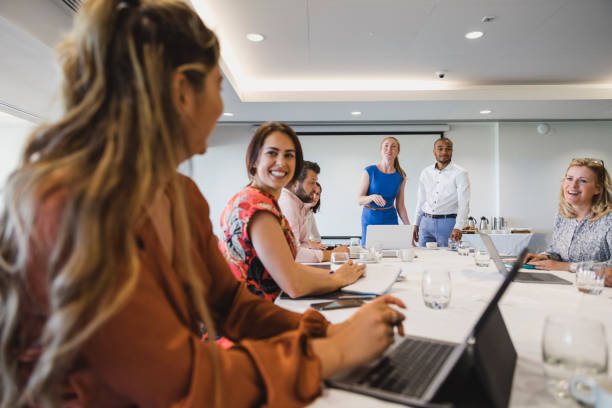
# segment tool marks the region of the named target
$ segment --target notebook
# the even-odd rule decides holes
[[[329,386],[372,396],[377,398],[419,407],[430,407],[438,403],[451,403],[458,406],[508,407],[517,355],[498,307],[498,303],[522,264],[527,252],[525,249],[498,289],[463,343],[459,344],[417,337],[409,336],[373,364],[338,374],[326,381]]]
[[[413,231],[414,225],[368,225],[366,237],[366,247],[371,247],[378,242],[383,250],[392,250],[403,249],[412,247]]]
[[[552,284],[573,285],[573,283],[550,273],[538,272],[531,273],[529,272],[518,272],[514,281],[524,283],[543,283]],[[502,260],[491,238],[487,234],[479,233],[479,234],[493,261],[498,271],[505,277],[508,273],[508,269]]]
[[[341,291],[345,293],[376,295],[381,295],[386,293],[390,290],[392,286],[397,280],[401,272],[401,264],[390,264],[382,263],[380,264],[367,264],[366,267],[365,275],[353,283],[342,288]]]

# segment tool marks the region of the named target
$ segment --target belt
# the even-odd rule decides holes
[[[430,218],[436,219],[455,218],[456,218],[457,214],[440,214],[442,215],[437,214],[433,214],[423,213],[423,216]]]
[[[369,205],[365,205],[365,207],[374,210],[385,210],[390,209],[395,207],[393,205],[386,207],[379,208],[377,207],[373,207]]]

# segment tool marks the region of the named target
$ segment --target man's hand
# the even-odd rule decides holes
[[[462,231],[458,229],[453,229],[451,233],[450,238],[457,242],[460,242],[461,240],[462,235]]]
[[[413,237],[412,242],[413,246],[417,246],[419,238],[419,226],[417,225],[415,225],[413,231]]]

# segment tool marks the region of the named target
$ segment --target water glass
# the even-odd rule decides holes
[[[608,355],[605,329],[601,322],[576,316],[562,316],[555,315],[546,317],[542,339],[542,355],[548,388],[554,397],[561,400],[570,398],[569,384],[573,376],[582,376],[596,381],[606,377],[608,369]]]
[[[490,257],[488,251],[484,250],[479,250],[475,252],[475,254],[474,258],[476,266],[481,267],[488,267],[490,262]]]
[[[338,269],[345,263],[349,260],[349,254],[346,252],[333,252],[331,255],[331,265],[330,269],[333,273],[334,272]]]
[[[350,238],[350,247],[359,247],[361,246],[361,242],[360,238],[352,237],[354,238]]]
[[[383,256],[382,245],[380,242],[374,242],[370,248],[369,247],[370,259],[380,262],[381,261]]]
[[[434,270],[424,270],[422,278],[422,290],[423,300],[426,306],[433,309],[443,309],[447,307],[450,301],[452,289],[451,280],[448,271]]]
[[[579,291],[584,293],[598,295],[602,293],[604,287],[606,263],[604,262],[582,262],[578,264],[576,271],[576,286]]]
[[[453,251],[457,250],[458,242],[451,238],[449,238],[448,243],[448,249],[452,251]]]

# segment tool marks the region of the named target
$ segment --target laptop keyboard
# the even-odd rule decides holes
[[[454,347],[453,345],[437,343],[432,341],[407,338],[401,344],[385,357],[359,381],[359,384],[407,396],[422,397],[427,388]]]

